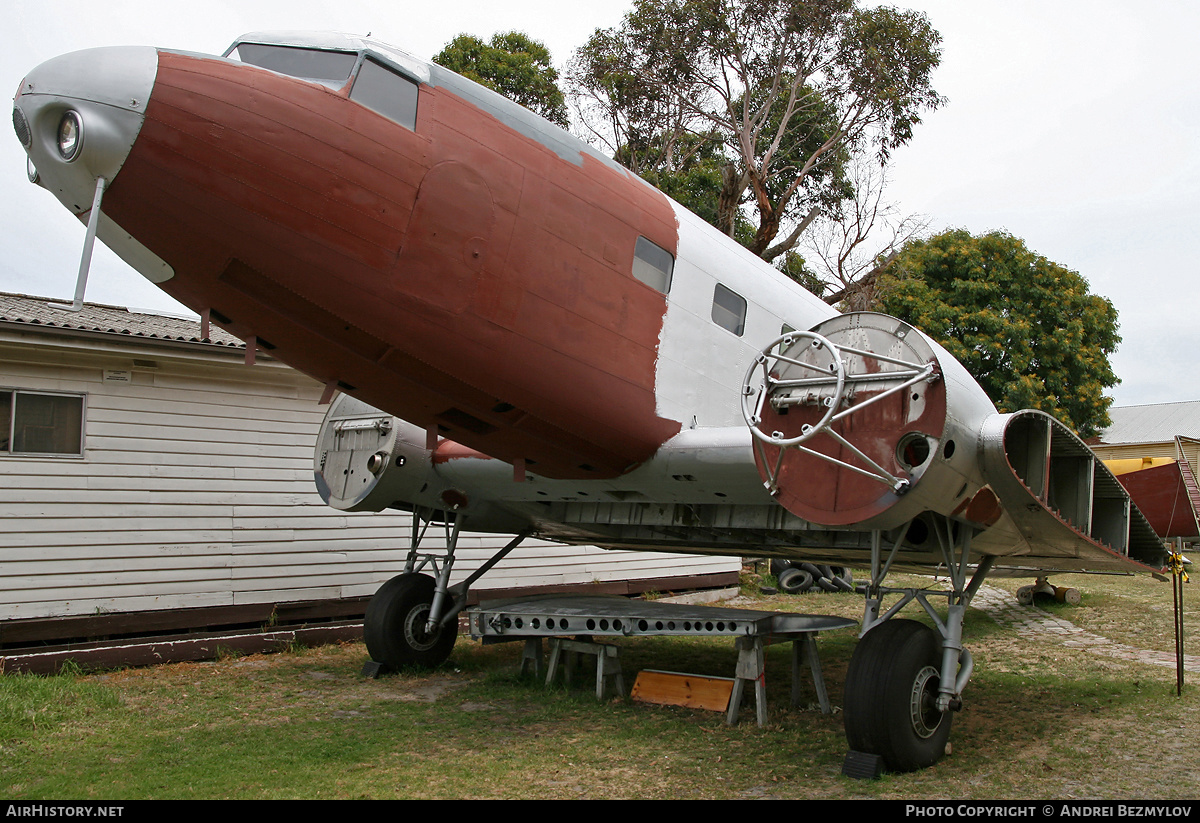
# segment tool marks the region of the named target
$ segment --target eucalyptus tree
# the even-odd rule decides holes
[[[938,108],[945,100],[931,87],[931,74],[940,61],[940,37],[922,13],[883,7],[862,8],[853,0],[638,0],[619,26],[597,31],[575,55],[567,70],[567,85],[588,136],[606,147],[636,172],[661,181],[694,168],[697,156],[719,169],[712,223],[731,236],[738,236],[739,214],[749,214],[753,230],[744,242],[752,251],[770,261],[795,248],[802,232],[822,213],[829,213],[855,193],[845,170],[852,157],[868,156],[883,164],[891,151],[909,141],[924,112]]]

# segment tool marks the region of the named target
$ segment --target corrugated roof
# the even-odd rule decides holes
[[[1178,402],[1109,408],[1109,414],[1113,424],[1100,435],[1100,442],[1107,445],[1170,442],[1177,435],[1200,439],[1200,401],[1182,401]]]
[[[0,292],[0,322],[6,322],[65,329],[239,348],[245,348],[245,343],[214,325],[210,325],[209,340],[201,339],[200,320],[128,309],[124,307],[85,302],[79,313],[56,307],[67,301],[29,295]]]

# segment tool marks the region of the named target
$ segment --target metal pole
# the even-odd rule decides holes
[[[79,312],[82,308],[92,255],[101,209],[101,203],[106,184],[105,177],[98,177],[96,185],[92,207],[90,211],[74,297],[70,310]]]
[[[1183,602],[1183,583],[1185,579],[1182,558],[1182,538],[1178,536],[1175,540],[1175,551],[1172,556],[1172,579],[1175,626],[1175,637],[1177,669],[1177,696],[1181,696],[1184,676],[1184,659],[1182,614]]]

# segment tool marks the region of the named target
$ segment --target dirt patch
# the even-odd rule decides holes
[[[368,691],[372,697],[382,700],[398,700],[410,702],[435,702],[467,685],[468,681],[450,676],[432,676],[413,681],[394,678],[379,682],[378,689]]]

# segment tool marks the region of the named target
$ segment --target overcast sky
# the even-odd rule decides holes
[[[934,230],[957,226],[979,233],[1001,228],[1025,240],[1031,249],[1085,276],[1094,292],[1112,299],[1120,314],[1123,342],[1112,362],[1123,382],[1112,391],[1118,405],[1200,399],[1200,335],[1191,251],[1200,210],[1200,92],[1192,59],[1200,9],[1192,0],[918,0],[895,5],[925,11],[943,38],[943,60],[933,84],[950,102],[919,125],[910,145],[896,152],[890,193],[904,211],[927,215]],[[481,35],[517,28],[546,43],[560,67],[594,29],[617,24],[631,2],[598,0],[576,5],[554,0],[454,0],[444,3],[405,3],[381,0],[213,0],[192,5],[128,0],[1,0],[0,88],[15,90],[26,71],[57,54],[100,45],[145,44],[219,54],[242,32],[265,29],[332,29],[373,35],[428,59],[458,32]],[[27,183],[21,146],[13,135],[0,139],[0,290],[70,298],[85,230],[50,194]],[[99,246],[88,287],[88,300],[178,312],[185,310]]]

